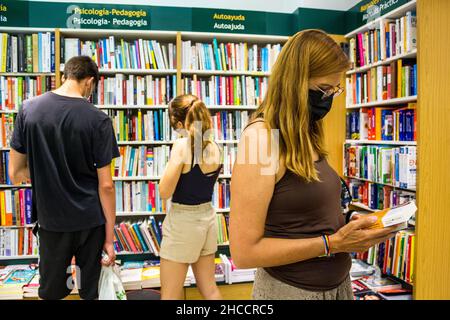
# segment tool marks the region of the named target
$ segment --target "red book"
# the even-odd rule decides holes
[[[13,78],[9,77],[7,79],[8,94],[8,98],[5,102],[8,109],[14,109],[12,98],[13,96],[13,86],[12,79]]]
[[[24,189],[20,189],[19,192],[19,196],[20,214],[20,223],[21,225],[25,225],[25,191]]]
[[[406,269],[405,274],[406,282],[411,283],[411,275],[410,271],[411,263],[411,244],[412,236],[410,235],[408,235],[407,244],[407,252],[406,265]]]
[[[129,232],[126,224],[125,223],[121,223],[120,225],[120,229],[121,229],[128,245],[131,248],[132,252],[138,252],[138,251],[135,245]]]
[[[104,103],[104,78],[106,77],[102,76],[101,75],[99,87],[100,91],[100,99],[99,104],[103,105]]]
[[[124,105],[128,105],[127,97],[127,93],[126,89],[127,85],[126,80],[123,80],[122,83],[122,100]],[[131,102],[130,104],[132,104]]]
[[[156,210],[155,187],[154,183],[149,183],[149,197],[148,201],[151,205],[151,209],[154,213]]]

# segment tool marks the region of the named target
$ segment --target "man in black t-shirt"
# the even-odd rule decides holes
[[[119,156],[116,139],[110,118],[86,100],[92,93],[99,79],[98,68],[91,58],[84,56],[71,58],[65,65],[63,85],[57,89],[25,102],[17,117],[11,144],[9,173],[12,183],[17,184],[30,179],[33,185],[32,202],[32,214],[33,222],[37,221],[40,253],[39,266],[40,280],[39,297],[43,299],[62,299],[71,292],[71,259],[75,257],[77,283],[81,299],[96,299],[98,295],[98,284],[101,268],[101,261],[107,265],[113,264],[115,260],[113,241],[115,218],[115,192],[110,166],[112,159]],[[108,255],[108,259],[102,260],[102,249]]]

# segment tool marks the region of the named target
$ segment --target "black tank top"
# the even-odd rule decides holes
[[[198,205],[204,203],[211,202],[214,186],[222,167],[222,164],[214,171],[207,173],[203,173],[198,163],[194,163],[194,158],[191,164],[191,169],[189,172],[181,174],[174,193],[172,197],[172,202],[187,205]]]

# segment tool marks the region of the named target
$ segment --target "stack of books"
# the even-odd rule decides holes
[[[393,189],[393,187],[369,182],[351,179],[347,179],[347,183],[349,186],[353,201],[357,201],[359,203],[364,205],[373,210],[380,210],[400,205],[416,199],[416,194],[413,192],[403,190]]]
[[[25,289],[28,293],[30,287],[35,285],[38,274],[37,269],[35,265],[10,265],[5,267],[0,267],[0,300],[19,300],[23,299]]]
[[[208,78],[199,78],[195,75],[192,77],[183,77],[181,86],[183,94],[191,94],[195,95],[205,102],[208,105],[236,105],[257,106],[262,102],[266,93],[268,84],[268,78],[264,77],[250,76],[212,76]]]
[[[417,64],[415,59],[399,59],[386,66],[379,66],[369,69],[367,72],[355,73],[346,78],[347,102],[347,106],[373,102],[377,102],[397,98],[408,97],[417,95]]]
[[[413,146],[392,147],[382,146],[363,146],[345,145],[344,162],[344,174],[346,177],[361,178],[371,182],[391,185],[395,187],[406,189],[415,189],[416,185],[416,173],[417,147]]]
[[[217,233],[217,243],[220,245],[228,244],[229,240],[228,231],[228,217],[230,216],[226,216],[222,214],[216,214],[218,232]]]
[[[268,72],[272,67],[281,51],[281,44],[268,44],[264,46],[259,46],[255,44],[251,45],[246,43],[218,43],[217,39],[213,39],[213,43],[197,43],[193,44],[190,40],[182,42],[182,68],[186,70],[209,70],[232,71],[256,71]]]
[[[55,76],[43,76],[23,77],[0,76],[0,110],[13,110],[18,111],[22,107],[23,101],[27,100],[51,90],[55,89]]]
[[[393,57],[411,52],[417,48],[417,21],[415,12],[409,11],[406,15],[398,19],[385,19],[379,27],[358,34],[349,41],[350,61],[354,67],[361,67],[375,63]]]
[[[129,110],[108,110],[108,114],[112,119],[114,130],[116,134],[116,138],[119,142],[128,141],[169,141],[175,139],[175,134],[170,125],[168,114],[168,110],[161,110],[163,109],[144,111],[127,109]]]
[[[0,33],[0,72],[7,73],[32,73],[47,72],[45,73],[55,72],[55,34],[50,32],[38,32],[40,33],[26,34],[16,34]]]
[[[152,215],[148,219],[132,223],[130,222],[123,222],[115,226],[114,235],[114,246],[117,253],[127,252],[128,253],[151,253],[158,257],[162,238],[161,222],[157,222]]]
[[[410,103],[407,107],[393,108],[362,108],[356,111],[348,111],[346,116],[347,124],[346,139],[361,140],[394,141],[416,141],[417,123],[416,103]]]
[[[111,166],[114,177],[157,177],[162,175],[170,156],[170,147],[167,145],[156,147],[151,147],[143,146],[135,147],[129,146],[119,147],[120,157],[113,159]]]
[[[223,254],[220,254],[220,258],[221,258],[224,264],[225,274],[225,282],[229,284],[243,282],[250,282],[254,281],[255,274],[256,272],[256,268],[244,269],[238,269],[234,264],[232,258],[227,256]]]
[[[0,226],[23,226],[31,224],[32,206],[32,189],[6,189],[4,190],[0,190]]]
[[[158,183],[149,181],[137,181],[133,182],[117,181],[115,182],[116,202],[116,212],[152,212],[161,213],[166,211],[165,203],[161,199],[159,195],[159,187]]]
[[[27,228],[19,227],[17,228],[0,228],[0,257],[20,256],[37,255],[38,253],[38,246],[37,239],[32,232],[32,228]]]
[[[222,209],[229,209],[230,207],[230,180],[226,179],[219,179],[215,185],[214,188],[212,200],[212,203],[215,208]]]
[[[242,130],[248,125],[249,115],[248,111],[223,111],[215,113],[212,117],[214,138],[217,140],[240,140]]]
[[[61,50],[62,55],[61,61],[66,62],[72,57],[82,55],[90,56],[97,64],[99,68],[108,70],[127,69],[153,69],[164,70],[176,68],[176,49],[174,44],[170,43],[166,44],[162,44],[155,40],[138,39],[130,41],[122,39],[116,39],[113,35],[108,38],[95,41],[83,41],[78,38],[66,38],[62,37],[61,42],[62,47]]]
[[[176,96],[176,75],[168,75],[164,77],[151,75],[141,76],[117,74],[113,77],[109,77],[101,76],[98,85],[94,98],[93,103],[97,105],[133,106],[139,106],[162,105],[167,104],[170,100]]]

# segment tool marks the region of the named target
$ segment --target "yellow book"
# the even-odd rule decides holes
[[[32,48],[33,52],[32,56],[33,62],[33,72],[39,72],[39,49],[38,38],[38,34],[32,34]]]
[[[122,59],[122,68],[126,69],[128,67],[127,65],[127,61],[125,53],[124,42],[123,38],[122,40],[121,38],[121,43]]]
[[[1,55],[2,66],[1,68],[2,72],[6,72],[6,67],[7,49],[7,34],[5,33],[2,34],[2,39],[0,39],[2,42],[2,47],[3,49]]]
[[[380,229],[394,226],[398,226],[397,230],[401,230],[407,227],[407,223],[411,218],[416,211],[417,211],[417,207],[414,200],[406,203],[395,208],[389,208],[382,210],[366,215],[367,217],[373,216],[377,217],[377,221],[373,225],[368,228],[370,229]]]
[[[412,235],[411,240],[411,246],[410,251],[411,249],[410,264],[410,279],[411,283],[415,283],[414,265],[414,261],[415,257],[414,255],[415,251],[415,235]]]
[[[157,69],[157,66],[154,52],[155,51],[151,50],[151,55],[152,63],[154,67],[154,69]]]
[[[138,139],[140,141],[142,141],[142,131],[141,127],[142,121],[142,113],[140,109],[138,112],[138,118],[137,129],[136,127],[137,131]]]
[[[226,45],[222,44],[221,45],[221,50],[222,66],[224,68],[221,68],[225,71],[227,71],[226,59],[224,46]]]
[[[1,226],[5,226],[6,224],[6,214],[5,197],[5,193],[4,191],[0,191],[0,208],[1,212],[0,217],[0,224]]]
[[[402,74],[402,61],[400,58],[397,62],[397,96],[398,98],[402,97],[402,81],[403,83]]]

